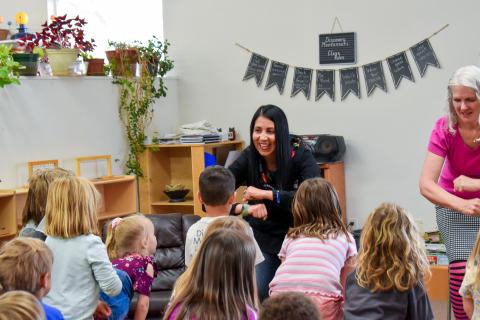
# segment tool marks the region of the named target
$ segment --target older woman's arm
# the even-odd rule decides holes
[[[451,194],[440,187],[437,183],[445,159],[431,152],[427,152],[422,171],[420,181],[420,191],[423,196],[433,203],[443,207],[450,208],[457,211],[462,212],[468,215],[480,215],[480,199],[477,198],[473,199],[463,199]]]

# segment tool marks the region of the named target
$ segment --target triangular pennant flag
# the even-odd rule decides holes
[[[367,92],[367,97],[373,92],[375,88],[379,88],[386,92],[387,92],[386,81],[383,69],[382,62],[378,60],[377,62],[371,63],[363,66],[363,70],[365,79],[365,83]]]
[[[302,92],[309,101],[310,96],[312,77],[312,73],[313,73],[312,69],[303,68],[295,67],[294,70],[294,76],[291,97],[294,97],[297,93]]]
[[[265,72],[269,59],[263,56],[259,55],[255,53],[252,53],[252,55],[246,70],[243,80],[247,80],[253,77],[255,78],[258,87],[259,86],[260,86],[262,80],[265,73]]]
[[[360,86],[359,82],[358,67],[343,69],[340,70],[340,76],[341,98],[342,101],[347,97],[350,92],[353,92],[360,99]]]
[[[403,78],[405,78],[413,82],[414,82],[414,78],[409,64],[407,56],[405,52],[402,52],[387,58],[387,62],[394,82],[395,88],[397,88]]]
[[[317,101],[326,93],[330,98],[333,102],[335,99],[335,70],[316,70],[316,93],[315,100]]]
[[[282,63],[275,61],[272,60],[270,67],[270,69],[267,80],[267,85],[266,83],[265,90],[266,90],[270,88],[275,85],[278,89],[280,94],[283,94],[284,86],[285,88],[285,83],[289,67],[287,64]]]
[[[433,49],[428,39],[425,40],[411,47],[410,50],[422,78],[425,73],[428,66],[429,65],[439,68],[441,68],[437,58]]]

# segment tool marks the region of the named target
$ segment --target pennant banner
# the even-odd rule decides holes
[[[387,62],[394,82],[395,88],[397,88],[401,81],[403,77],[413,82],[414,80],[412,72],[409,64],[407,56],[405,52],[402,52],[387,58]]]
[[[369,96],[377,87],[381,89],[387,93],[386,81],[383,69],[382,63],[383,62],[380,61],[369,64],[363,66],[363,73],[364,73],[367,96]]]
[[[259,55],[255,53],[252,53],[252,55],[243,79],[243,80],[247,80],[253,77],[254,77],[258,87],[261,84],[269,59],[263,56]]]
[[[326,93],[330,98],[333,102],[335,99],[335,70],[316,70],[316,93],[315,100],[317,101]]]
[[[425,40],[411,47],[410,50],[420,73],[421,77],[423,77],[429,64],[440,69],[440,65],[434,51],[433,50],[428,39]]]
[[[267,80],[267,85],[266,83],[265,90],[266,90],[270,88],[275,85],[278,89],[280,94],[283,94],[284,86],[285,88],[285,83],[289,67],[287,64],[282,63],[275,61],[272,60],[270,67],[270,69]]]
[[[340,76],[341,98],[342,101],[347,97],[350,92],[353,92],[360,99],[360,89],[358,72],[358,68],[354,67],[356,68],[342,69],[340,71]]]
[[[312,77],[312,69],[294,67],[294,76],[291,97],[294,97],[297,93],[302,92],[309,101],[310,97]]]

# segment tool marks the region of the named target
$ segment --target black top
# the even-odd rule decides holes
[[[347,277],[346,286],[344,312],[344,320],[358,320],[362,319],[375,320],[385,319],[394,320],[429,320],[434,318],[431,306],[427,294],[420,284],[405,292],[392,291],[388,292],[372,292],[368,289],[359,286],[355,277],[355,272],[351,272]]]
[[[250,216],[246,218],[253,230],[256,239],[262,251],[267,253],[278,254],[285,236],[288,230],[293,224],[293,219],[291,211],[291,204],[297,188],[306,179],[320,176],[320,171],[319,167],[310,151],[301,145],[296,148],[289,168],[277,168],[277,170],[288,170],[288,178],[286,184],[282,189],[276,180],[275,173],[269,172],[270,184],[276,190],[280,190],[280,202],[266,200],[256,201],[252,201],[251,204],[260,203],[264,203],[267,209],[268,215],[266,220],[257,219]],[[253,186],[260,189],[269,190],[264,184],[259,185],[249,179],[249,170],[260,170],[257,168],[249,168],[249,159],[252,146],[248,146],[239,157],[229,168],[235,177],[237,188],[242,185]]]

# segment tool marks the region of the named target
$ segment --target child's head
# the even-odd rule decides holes
[[[53,181],[49,189],[47,200],[45,221],[46,225],[45,231],[47,235],[56,237],[67,238],[90,234],[98,234],[98,224],[97,209],[100,196],[94,185],[86,179],[80,177],[70,176],[64,176]]]
[[[235,179],[232,173],[224,167],[215,165],[206,168],[201,174],[199,178],[199,195],[202,203],[208,206],[221,206],[233,203],[235,198]]]
[[[360,286],[370,289],[372,292],[396,290],[402,292],[409,290],[418,284],[423,286],[423,280],[430,275],[429,268],[423,241],[418,230],[409,213],[401,207],[392,203],[381,203],[369,216],[362,231],[359,253],[358,257],[356,278]]]
[[[175,286],[176,294],[166,314],[166,319],[177,305],[181,305],[177,315],[177,319],[189,318],[194,315],[207,319],[241,319],[246,311],[246,305],[256,309],[258,305],[255,278],[255,246],[252,238],[241,231],[229,229],[220,229],[205,237],[196,256],[185,275],[185,279]]]
[[[106,243],[108,254],[111,260],[136,253],[144,256],[153,255],[156,249],[157,242],[152,221],[146,217],[140,214],[136,214],[123,218],[115,218],[110,224],[109,222]]]
[[[5,243],[0,249],[0,283],[1,291],[23,290],[31,293],[40,299],[47,294],[50,288],[50,276],[53,259],[53,254],[46,244],[42,241],[37,239],[25,237],[19,237]]]
[[[293,319],[312,320],[320,320],[320,314],[315,304],[308,297],[301,293],[297,292],[283,292],[272,296],[263,302],[260,313],[259,318],[261,320]]]
[[[45,320],[45,316],[43,308],[37,298],[30,293],[23,291],[10,291],[0,296],[0,320]]]
[[[228,229],[237,230],[246,234],[249,235],[249,225],[242,218],[235,216],[224,216],[217,218],[211,222],[208,226],[207,230],[205,231],[204,238],[208,237],[211,234],[218,230],[223,229]]]
[[[294,227],[288,231],[288,236],[294,238],[302,235],[312,237],[317,237],[321,239],[326,239],[329,234],[337,235],[340,233],[348,234],[347,230],[342,220],[341,210],[337,194],[333,186],[327,180],[320,178],[313,178],[303,181],[298,189],[294,198],[292,208],[294,223]]]
[[[61,168],[55,168],[51,169],[40,169],[35,171],[29,179],[29,187],[26,201],[22,216],[22,222],[24,226],[29,220],[33,220],[37,226],[43,217],[44,217],[46,205],[48,190],[51,182],[55,179],[63,176],[72,175],[72,173]]]

